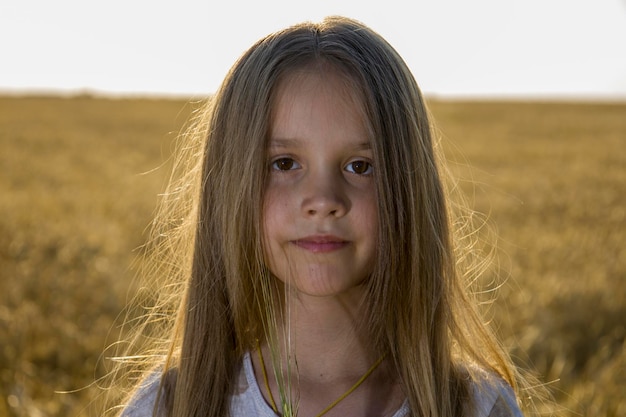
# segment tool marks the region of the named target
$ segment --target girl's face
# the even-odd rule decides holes
[[[269,144],[269,178],[264,201],[264,251],[267,263],[273,274],[300,293],[315,296],[337,295],[356,288],[371,274],[376,255],[378,218],[372,149],[357,94],[349,88],[343,78],[332,71],[323,73],[304,71],[290,77],[281,83],[274,104]]]

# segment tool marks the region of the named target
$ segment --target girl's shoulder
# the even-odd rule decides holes
[[[129,401],[124,407],[120,417],[152,417],[155,410],[155,406],[158,400],[159,405],[156,417],[166,417],[166,394],[158,395],[162,387],[163,374],[162,370],[155,370],[144,379],[136,389]],[[176,378],[175,371],[171,370],[166,372],[165,383],[172,382]]]
[[[514,391],[510,384],[503,379],[499,375],[479,369],[473,369],[474,382],[471,388],[476,417],[523,417]]]

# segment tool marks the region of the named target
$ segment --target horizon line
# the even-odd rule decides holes
[[[51,97],[67,98],[90,97],[96,99],[133,99],[194,100],[210,98],[215,92],[199,93],[169,92],[163,91],[115,91],[92,88],[17,88],[0,86],[0,96],[5,97],[25,98],[30,97]],[[626,104],[626,92],[610,94],[602,93],[563,92],[555,93],[530,92],[526,93],[448,93],[421,91],[426,100],[443,101],[516,101],[556,102],[605,103]]]

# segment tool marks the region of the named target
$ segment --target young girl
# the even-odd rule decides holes
[[[260,40],[239,59],[207,106],[205,115],[183,146],[191,156],[183,157],[186,172],[167,194],[174,205],[190,201],[186,196],[196,194],[183,220],[173,216],[158,239],[172,240],[180,257],[166,260],[187,282],[171,337],[168,355],[150,370],[123,407],[122,417],[175,416],[299,416],[396,416],[521,416],[515,393],[518,377],[508,358],[479,317],[464,290],[451,221],[424,100],[406,64],[383,38],[359,22],[338,17],[291,27]],[[203,150],[195,152],[195,139],[202,141]],[[197,155],[198,166],[188,160]]]

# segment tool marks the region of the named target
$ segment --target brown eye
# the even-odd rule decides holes
[[[357,160],[350,163],[346,166],[346,170],[349,172],[360,175],[368,175],[372,173],[373,169],[372,165],[368,162],[363,160]]]
[[[275,160],[274,160],[272,164],[272,169],[280,171],[286,171],[296,169],[300,167],[298,163],[292,159],[290,158],[280,158]]]

